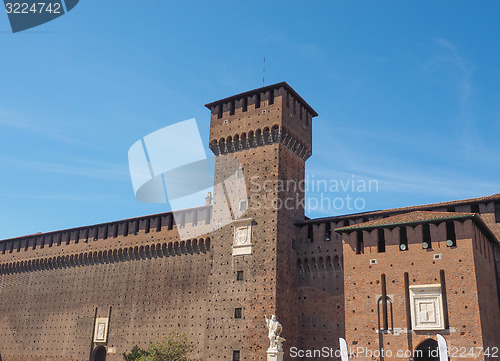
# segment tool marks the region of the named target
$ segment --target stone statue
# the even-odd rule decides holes
[[[269,351],[283,352],[282,343],[286,340],[280,336],[282,330],[282,326],[277,319],[275,315],[272,315],[271,320],[265,315],[266,324],[268,328],[268,335],[270,342],[270,346],[268,350]]]

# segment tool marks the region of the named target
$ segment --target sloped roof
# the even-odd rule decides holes
[[[499,241],[495,235],[482,219],[479,214],[472,213],[450,212],[417,211],[408,213],[398,214],[393,216],[352,225],[345,227],[340,227],[333,230],[338,233],[350,233],[357,230],[368,230],[385,227],[391,227],[405,225],[413,225],[437,222],[442,222],[450,220],[471,219],[491,243],[498,245]]]
[[[360,229],[374,228],[378,227],[409,224],[437,221],[443,221],[464,218],[471,218],[476,215],[473,213],[447,212],[417,211],[401,214],[390,217],[369,221],[335,229],[338,232],[342,232]]]
[[[206,104],[204,105],[209,109],[211,109],[219,104],[224,103],[242,98],[242,97],[251,96],[257,93],[264,92],[271,89],[278,89],[281,87],[285,88],[292,95],[311,113],[312,117],[315,117],[319,114],[285,81],[282,82],[266,86],[238,94],[228,97]]]
[[[316,224],[329,221],[333,221],[347,219],[351,219],[372,216],[383,216],[389,214],[397,214],[408,213],[414,211],[431,211],[432,209],[479,203],[485,203],[495,201],[500,201],[500,193],[499,193],[488,196],[459,200],[436,203],[395,208],[371,211],[349,214],[318,218],[308,219],[301,222],[297,222],[297,225],[311,224]]]

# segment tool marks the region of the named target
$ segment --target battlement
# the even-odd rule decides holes
[[[83,266],[101,263],[113,263],[154,258],[172,257],[190,254],[204,254],[210,251],[210,237],[193,240],[157,243],[153,241],[153,243],[134,247],[125,247],[101,250],[94,250],[78,252],[61,256],[42,256],[31,259],[16,260],[10,262],[0,263],[0,274],[14,273],[72,267]]]
[[[285,82],[281,82],[213,102],[205,105],[211,110],[210,141],[210,148],[216,155],[236,152],[241,150],[263,146],[274,143],[282,143],[299,156],[305,160],[312,154],[312,118],[318,115],[315,110],[306,102]]]
[[[309,116],[309,119],[318,115],[314,109],[289,85],[285,82],[278,83],[248,91],[206,104],[205,106],[210,109],[213,117],[220,119],[224,116],[234,116],[237,110],[243,113],[248,111],[250,108],[257,109],[274,104],[276,98],[286,96],[285,103],[287,107],[291,107],[295,111],[304,111],[304,114]]]
[[[206,225],[210,223],[212,212],[212,205],[171,212],[157,214],[106,223],[75,228],[44,233],[35,234],[8,239],[0,241],[0,255],[10,254],[25,251],[32,251],[66,245],[67,246],[92,243],[99,240],[116,239],[119,237],[138,236],[144,234],[164,232],[171,233],[169,237],[177,237],[177,227],[196,227]],[[180,224],[176,224],[175,217]]]

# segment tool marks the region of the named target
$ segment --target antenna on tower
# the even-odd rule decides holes
[[[263,67],[263,87],[265,84],[265,62],[266,58],[264,56]]]

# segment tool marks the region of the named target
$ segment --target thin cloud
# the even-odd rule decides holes
[[[126,167],[122,167],[112,164],[108,164],[100,162],[98,166],[89,167],[86,165],[72,165],[55,163],[38,161],[33,161],[4,157],[0,157],[0,162],[4,168],[8,167],[16,169],[28,170],[33,171],[54,173],[67,175],[84,176],[88,177],[110,179],[118,181],[129,181],[129,173]]]
[[[429,76],[435,78],[436,75],[447,74],[451,76],[452,88],[456,93],[458,108],[457,107],[455,118],[452,120],[458,147],[462,156],[479,161],[489,162],[500,160],[500,156],[487,145],[477,129],[481,126],[478,119],[478,112],[474,103],[474,95],[476,91],[474,80],[475,66],[462,55],[457,47],[451,42],[442,38],[433,39],[438,47],[434,56],[423,65],[422,70]],[[479,154],[482,156],[478,159]]]
[[[72,137],[52,128],[40,125],[31,121],[20,115],[5,111],[0,111],[0,126],[15,128],[58,140],[62,142],[67,143],[74,145],[89,146],[90,144],[78,138]]]
[[[112,200],[118,197],[108,194],[92,194],[70,193],[51,193],[43,194],[35,193],[37,194],[17,193],[4,193],[0,195],[1,198],[29,199],[37,199],[55,201],[83,202],[92,203],[99,203],[103,201],[109,202],[110,200],[117,204],[117,202]]]

